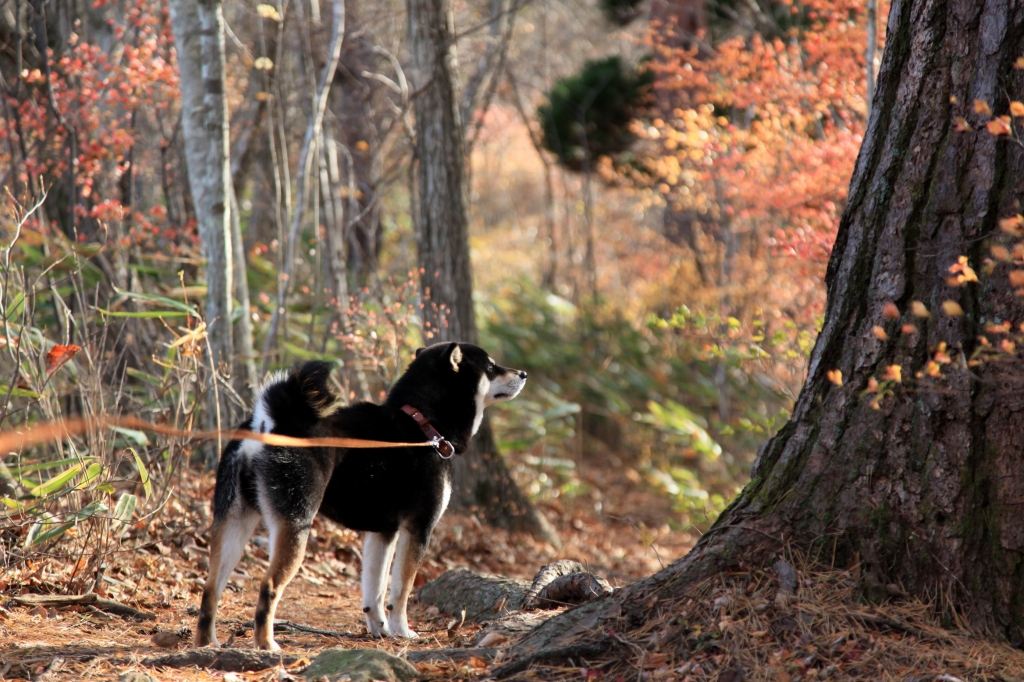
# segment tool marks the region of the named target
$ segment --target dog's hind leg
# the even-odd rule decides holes
[[[219,600],[228,581],[259,521],[259,514],[253,509],[237,505],[224,517],[215,521],[211,530],[209,566],[209,574],[204,586],[198,622],[194,641],[196,646],[218,645],[216,634],[216,614]]]
[[[403,527],[399,531],[393,567],[391,573],[391,582],[388,606],[388,624],[392,634],[397,637],[418,638],[418,634],[409,628],[407,613],[407,602],[412,590],[416,574],[426,548],[426,543],[419,533],[414,533]]]
[[[254,619],[254,637],[256,646],[261,649],[279,650],[280,648],[274,640],[274,619],[277,606],[284,590],[298,571],[302,562],[310,530],[310,523],[305,521],[294,522],[281,519],[267,519],[271,536],[271,553],[269,566],[260,588]]]
[[[363,611],[366,616],[367,627],[372,637],[386,637],[392,634],[388,626],[384,610],[384,602],[387,574],[395,549],[396,533],[387,534],[367,532],[364,541],[362,574],[361,578]]]

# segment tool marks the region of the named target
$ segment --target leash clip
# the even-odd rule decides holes
[[[445,460],[450,459],[455,453],[454,446],[447,440],[439,437],[435,437],[429,442],[440,457]]]

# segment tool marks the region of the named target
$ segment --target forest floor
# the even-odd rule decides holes
[[[74,566],[39,561],[0,576],[0,680],[114,680],[125,672],[144,672],[159,680],[301,680],[301,670],[321,650],[332,647],[381,649],[399,655],[415,650],[452,648],[471,639],[480,626],[468,624],[449,637],[448,617],[413,601],[409,618],[421,639],[373,641],[366,633],[360,606],[358,534],[317,521],[302,570],[286,591],[276,617],[333,635],[278,628],[277,640],[285,653],[298,657],[290,666],[238,673],[188,668],[149,668],[143,660],[188,649],[207,565],[203,524],[212,492],[212,477],[184,480],[154,521],[136,523],[134,549],[109,554],[98,594],[156,616],[150,621],[112,615],[85,604],[58,608],[17,604],[13,598],[26,594],[78,593]],[[581,680],[719,680],[884,680],[951,682],[974,680],[1024,680],[1024,653],[963,628],[940,627],[938,610],[910,599],[876,608],[859,603],[856,570],[816,572],[790,557],[799,578],[796,595],[780,603],[774,573],[755,569],[731,572],[657,605],[665,617],[638,630],[615,634],[634,654],[570,660],[530,669],[514,679]],[[669,529],[669,505],[629,478],[594,469],[585,478],[592,492],[542,509],[557,526],[564,543],[562,549],[484,526],[469,515],[447,514],[440,524],[418,578],[417,586],[456,566],[529,580],[540,566],[557,558],[577,559],[618,587],[646,576],[686,554],[696,537]],[[236,647],[252,648],[251,620],[259,581],[267,564],[266,543],[258,531],[221,601],[218,636]],[[498,663],[472,657],[456,662],[418,662],[424,680],[477,680],[486,678]]]
[[[204,532],[213,490],[213,476],[183,480],[159,514],[131,529],[136,537],[105,558],[104,579],[96,586],[98,595],[155,615],[156,620],[139,620],[98,611],[87,604],[58,607],[18,605],[12,598],[19,595],[81,593],[83,582],[73,566],[40,559],[0,576],[0,680],[113,680],[126,671],[145,672],[160,680],[278,679],[276,672],[226,673],[197,669],[148,669],[141,661],[188,648],[208,563]],[[564,546],[559,550],[529,537],[484,526],[472,515],[447,513],[440,522],[417,578],[417,587],[455,567],[530,580],[541,565],[559,558],[577,559],[618,587],[653,573],[686,553],[696,536],[669,530],[669,503],[655,497],[640,484],[595,469],[585,478],[591,492],[564,502],[552,502],[542,507],[559,531]],[[318,635],[278,628],[276,639],[284,651],[310,659],[328,647],[375,648],[398,654],[407,650],[449,647],[445,617],[413,601],[410,606],[410,624],[422,636],[417,640],[372,640],[366,633],[361,604],[359,577],[361,541],[359,534],[316,519],[301,572],[286,589],[276,618],[341,635]],[[219,640],[245,649],[252,646],[251,622],[259,583],[267,565],[266,538],[261,527],[238,566],[221,601],[218,617]],[[421,672],[438,674],[437,680],[479,675],[487,670],[481,661],[472,660],[457,667],[420,664]],[[461,641],[480,627],[468,623],[459,631]],[[174,634],[188,635],[176,644]]]

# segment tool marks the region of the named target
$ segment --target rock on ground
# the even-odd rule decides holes
[[[418,677],[418,670],[405,660],[376,649],[355,649],[331,648],[321,652],[303,674],[309,680],[321,680],[324,676],[331,682],[342,680],[346,682],[411,682]]]

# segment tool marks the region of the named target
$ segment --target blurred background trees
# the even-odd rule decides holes
[[[8,341],[0,365],[0,425],[63,414],[131,410],[186,426],[218,404],[222,423],[233,423],[247,409],[258,373],[317,356],[339,361],[341,390],[351,399],[379,399],[417,347],[443,338],[475,338],[505,363],[531,372],[529,393],[493,412],[495,443],[486,469],[509,493],[482,488],[461,502],[508,526],[513,497],[556,510],[566,496],[602,507],[601,493],[585,482],[587,468],[609,467],[666,499],[678,527],[706,526],[743,484],[757,445],[788,415],[823,308],[822,276],[865,125],[867,11],[864,2],[687,0],[486,3],[313,0],[223,6],[223,86],[210,71],[196,84],[192,58],[219,69],[180,21],[179,9],[216,13],[216,2],[13,0],[0,7],[0,181],[6,201],[2,223],[9,259],[2,296]],[[102,471],[187,465],[169,451],[121,437]],[[58,374],[46,375],[46,352],[69,343],[85,349]],[[81,398],[83,376],[96,383],[95,397]],[[215,177],[220,198],[209,200],[202,188]],[[77,505],[62,498],[54,513]]]

